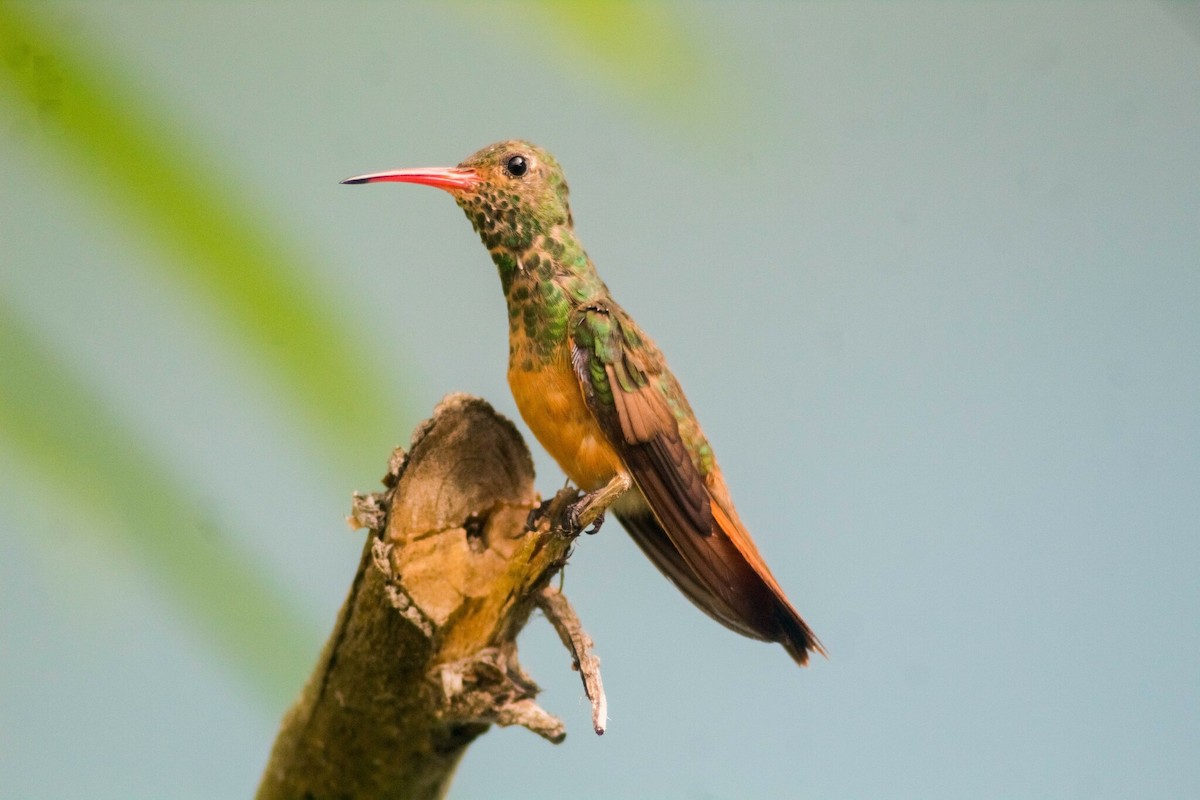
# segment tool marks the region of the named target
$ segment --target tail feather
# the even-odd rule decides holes
[[[712,506],[715,526],[714,535],[725,534],[761,582],[770,592],[774,601],[774,609],[779,635],[771,640],[780,642],[799,665],[806,666],[810,650],[827,657],[826,651],[811,629],[791,604],[750,537],[738,520],[725,513],[721,503],[713,501]]]
[[[648,509],[635,511],[615,510],[615,515],[634,541],[654,565],[694,604],[714,620],[738,633],[753,638],[764,639],[756,630],[745,625],[737,611],[703,583],[684,559],[658,521]]]
[[[815,635],[789,602],[745,531],[713,502],[713,531],[709,537],[690,536],[672,537],[640,497],[637,503],[620,503],[613,511],[634,540],[653,563],[699,608],[721,624],[747,637],[781,644],[799,665],[806,665],[809,652],[826,653]]]

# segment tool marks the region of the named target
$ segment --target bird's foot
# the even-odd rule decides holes
[[[535,530],[542,525],[547,525],[549,530],[559,535],[575,536],[581,531],[572,525],[570,513],[574,506],[586,499],[587,495],[568,483],[552,497],[543,500],[530,510],[526,519],[527,530]]]
[[[582,533],[593,535],[599,531],[605,519],[604,511],[595,512],[592,507],[594,498],[591,494],[585,494],[580,500],[570,505],[567,509],[566,518],[568,529],[575,534]]]
[[[606,510],[624,494],[632,485],[631,477],[625,472],[618,472],[609,482],[599,489],[586,493],[567,508],[567,518],[572,530],[576,533],[585,532],[592,535],[599,531],[603,523]]]

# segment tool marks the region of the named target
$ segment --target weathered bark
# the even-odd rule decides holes
[[[543,607],[570,647],[593,705],[596,732],[603,733],[604,715],[597,661],[565,598],[546,585],[564,563],[574,538],[554,525],[576,492],[560,492],[532,530],[526,523],[537,503],[531,457],[516,428],[480,399],[451,394],[416,431],[408,455],[399,450],[392,457],[383,493],[356,497],[352,524],[370,529],[359,567],[334,629],[305,688],[284,719],[257,794],[260,800],[283,798],[435,798],[443,796],[465,748],[493,723],[523,726],[556,743],[566,735],[563,724],[534,703],[539,688],[519,666],[515,639],[534,607]]]

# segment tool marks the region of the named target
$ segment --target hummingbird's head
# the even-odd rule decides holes
[[[467,214],[486,247],[494,252],[500,250],[518,254],[532,246],[539,235],[550,233],[554,228],[573,225],[568,199],[568,188],[560,166],[552,155],[536,145],[520,140],[507,140],[481,149],[454,168],[430,168],[404,169],[364,175],[342,181],[351,184],[390,181],[415,183],[434,186],[448,191]]]

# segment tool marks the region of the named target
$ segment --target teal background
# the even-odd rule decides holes
[[[494,269],[467,222],[446,195],[412,186],[341,187],[346,176],[401,166],[450,165],[498,138],[525,137],[552,150],[567,170],[580,236],[612,290],[666,351],[715,447],[741,512],[781,582],[832,653],[800,672],[780,649],[741,639],[707,620],[662,580],[615,525],[579,544],[564,585],[600,650],[610,702],[610,733],[593,737],[580,684],[548,624],[535,619],[521,639],[523,661],[570,732],[557,748],[522,730],[494,730],[471,747],[452,789],[453,798],[536,797],[1180,797],[1200,795],[1200,154],[1200,8],[1194,2],[586,4],[0,2],[0,797],[237,797],[252,794],[282,712],[303,681],[350,582],[362,538],[344,527],[351,490],[375,490],[389,452],[447,391],[475,392],[516,418],[505,381],[506,321]],[[540,491],[549,495],[564,479],[535,446]],[[95,88],[93,114],[70,121],[77,87]],[[140,133],[127,141],[103,133],[123,124]]]

